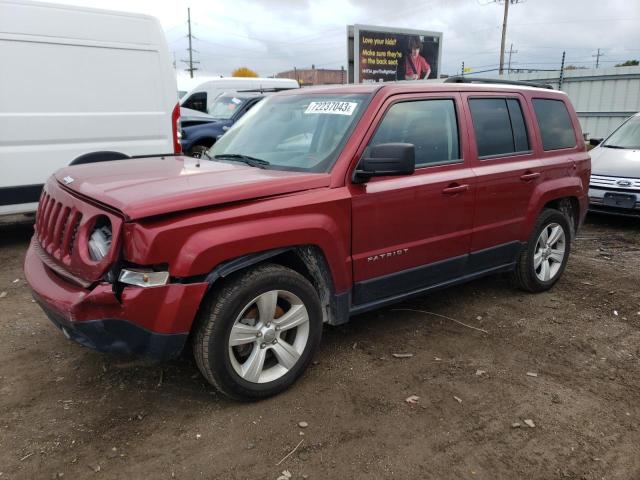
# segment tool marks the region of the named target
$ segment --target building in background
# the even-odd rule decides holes
[[[297,80],[301,87],[315,85],[321,85],[340,84],[347,83],[346,70],[344,69],[316,69],[313,64],[310,69],[296,69],[278,73],[274,76],[277,78],[285,78]]]
[[[559,89],[567,93],[577,113],[584,134],[591,138],[602,138],[607,136],[623,122],[628,117],[640,111],[640,66],[629,66],[595,69],[565,69],[561,86],[559,72],[548,72],[514,73],[503,75],[502,79],[525,80],[551,84],[555,89]]]

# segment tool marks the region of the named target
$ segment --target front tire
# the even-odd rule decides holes
[[[317,293],[309,281],[293,270],[274,264],[267,264],[234,275],[218,290],[207,298],[198,318],[193,343],[195,360],[201,372],[210,383],[227,396],[240,400],[247,400],[264,398],[280,393],[292,385],[306,369],[319,344],[322,331],[322,309]]]
[[[515,282],[519,288],[531,292],[540,292],[548,290],[558,281],[565,269],[570,252],[571,229],[568,219],[560,211],[552,209],[545,209],[540,214],[526,246],[520,254],[513,276]]]

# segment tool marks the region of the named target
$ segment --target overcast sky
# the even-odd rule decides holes
[[[63,0],[56,2],[145,13],[157,17],[164,28],[169,48],[175,55],[179,70],[186,66],[179,61],[187,58],[187,7],[191,8],[193,47],[199,51],[193,55],[200,62],[201,74],[229,74],[235,68],[246,65],[265,77],[295,67],[339,68],[346,65],[346,25],[355,23],[436,31],[443,32],[442,73],[459,73],[463,61],[475,71],[498,67],[503,6],[486,0],[200,0],[161,2],[154,0]],[[563,50],[567,52],[567,64],[592,67],[596,61],[593,56],[599,47],[604,54],[599,61],[604,68],[628,59],[640,58],[640,0],[526,0],[510,7],[507,34],[507,50],[513,42],[512,67],[548,69],[558,68]]]

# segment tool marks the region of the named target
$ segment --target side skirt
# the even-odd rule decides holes
[[[471,280],[492,274],[510,271],[514,268],[518,257],[524,245],[522,242],[516,241],[461,256],[398,272],[386,276],[360,282],[354,284],[352,304],[348,314],[352,315],[357,314],[428,292],[467,282]]]

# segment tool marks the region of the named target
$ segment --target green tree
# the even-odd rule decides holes
[[[637,60],[628,60],[620,64],[616,64],[615,67],[635,66],[636,66],[640,65],[640,62]]]

